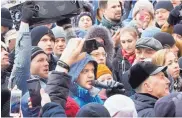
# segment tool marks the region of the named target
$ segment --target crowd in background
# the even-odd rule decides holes
[[[97,0],[92,1],[86,0],[79,15],[69,18],[62,19],[55,22],[30,28],[29,24],[32,24],[32,17],[37,13],[34,9],[34,3],[30,1],[24,3],[22,9],[22,15],[19,30],[14,29],[13,21],[10,12],[8,8],[1,8],[1,117],[9,117],[11,91],[16,87],[22,92],[20,116],[23,117],[182,117],[182,18],[182,0],[176,0],[107,0],[103,1]],[[41,87],[40,94],[42,98],[41,105],[33,107],[26,81],[33,78],[39,78]],[[95,39],[98,49],[93,50],[89,53],[82,51],[84,43],[91,39]],[[109,89],[93,86],[93,79],[102,83],[106,83]]]

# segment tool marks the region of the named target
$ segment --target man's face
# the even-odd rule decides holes
[[[42,78],[43,78],[47,79],[48,77],[49,67],[48,58],[49,57],[45,54],[42,53],[37,55],[32,59],[31,63],[31,67],[30,68],[32,76],[33,75],[37,75],[41,77]]]
[[[180,0],[170,0],[173,5],[174,8],[179,5],[180,5],[182,1]]]
[[[94,72],[95,68],[93,64],[90,62],[84,67],[84,68],[81,72],[77,80],[78,85],[79,85],[84,88],[88,90],[90,90],[92,87],[92,80],[96,79],[95,78]]]
[[[166,78],[163,72],[161,72],[157,74],[149,77],[148,81],[147,79],[148,83],[148,87],[149,87],[148,91],[150,91],[150,93],[154,96],[158,98],[160,98],[169,94],[169,84],[170,82],[168,78]]]
[[[162,26],[166,23],[170,12],[165,9],[164,9],[160,8],[162,9],[157,9],[155,12],[155,17],[156,21],[160,27],[161,26]]]
[[[65,38],[56,38],[54,48],[54,54],[60,56],[61,56],[61,55],[64,50],[66,46],[66,43]]]
[[[115,1],[109,0],[108,0],[107,4],[107,8],[105,9],[104,10],[104,15],[108,20],[115,21],[120,21],[122,13],[121,10],[122,9],[120,4],[118,0],[113,0]]]
[[[40,40],[38,44],[38,48],[39,47],[48,55],[50,55],[53,51],[54,46],[54,42],[48,35],[44,35]]]
[[[165,59],[166,59],[165,62],[165,66],[168,66],[168,69],[167,69],[170,74],[173,78],[173,79],[177,79],[179,77],[180,71],[180,70],[177,57],[171,52],[169,52],[168,54],[167,52]]]
[[[129,32],[124,32],[126,33],[121,34],[120,41],[121,46],[123,50],[124,50],[128,53],[131,54],[135,51],[136,41],[138,39],[134,39],[136,38],[132,36]]]
[[[84,30],[88,30],[92,25],[92,21],[90,17],[88,16],[82,16],[80,19],[78,24],[79,28],[80,28]]]
[[[146,29],[148,26],[152,18],[149,12],[148,11],[143,9],[144,10],[140,10],[136,15],[136,19],[138,26],[138,28],[141,28]]]
[[[136,60],[138,62],[145,60],[143,59],[151,58],[152,56],[156,51],[152,49],[148,48],[137,48],[136,50],[135,48]]]
[[[94,60],[99,64],[106,64],[106,59],[107,55],[103,47],[99,47],[98,49],[91,52],[91,55]]]
[[[9,54],[5,49],[1,47],[1,69],[5,69],[10,65],[9,60],[8,54]]]

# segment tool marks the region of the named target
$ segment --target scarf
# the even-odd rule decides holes
[[[134,61],[136,56],[134,52],[131,54],[127,53],[125,50],[121,50],[121,53],[125,59],[127,59],[130,63],[131,65]]]
[[[116,31],[120,28],[122,27],[122,22],[121,21],[116,23],[117,22],[112,21],[108,21],[103,15],[102,19],[101,24],[109,29],[111,29],[115,31]]]

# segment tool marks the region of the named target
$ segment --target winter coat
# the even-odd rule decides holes
[[[97,94],[95,97],[94,96],[93,98],[89,92],[89,90],[83,88],[76,83],[76,81],[78,78],[81,72],[84,68],[86,65],[87,64],[90,62],[97,63],[90,57],[92,56],[87,55],[85,58],[71,66],[70,70],[69,75],[72,76],[72,81],[70,91],[70,96],[77,102],[80,107],[82,107],[82,106],[91,102],[95,102],[103,104],[103,102],[99,97]],[[95,66],[95,74],[96,72],[97,64],[93,66]]]
[[[128,70],[129,70],[131,66],[132,66],[128,60],[123,57],[121,53],[121,49],[119,49],[116,54],[116,56],[113,60],[112,64],[113,68],[112,66],[112,71],[114,78],[114,80],[118,81],[122,80],[121,79],[122,74],[123,74]]]
[[[46,93],[48,93],[51,99],[51,101],[59,104],[62,105],[62,106],[65,110],[65,107],[67,99],[69,92],[70,85],[71,81],[71,76],[67,75],[67,74],[55,71],[53,71],[49,74],[48,81],[46,87]]]
[[[49,71],[55,70],[57,63],[58,59],[55,55],[51,54],[50,56],[49,65]]]
[[[135,92],[132,88],[128,81],[129,81],[129,70],[127,71],[123,74],[122,74],[120,78],[120,82],[123,83],[125,91],[124,95],[128,96],[129,97],[133,95],[134,95]]]
[[[65,111],[63,107],[60,105],[56,103],[52,102],[45,104],[42,109],[42,113],[41,117],[66,117]]]
[[[10,76],[9,83],[9,88],[13,88],[16,84],[18,88],[18,89],[22,90],[22,94],[24,95],[27,91],[27,87],[26,84],[27,84],[26,80],[30,78],[30,72],[31,54],[31,39],[29,31],[29,26],[25,24],[21,24],[20,28],[18,34],[19,32],[19,34],[16,40],[15,51],[15,56],[13,68]]]
[[[154,106],[157,100],[157,98],[151,95],[147,94],[145,94],[135,93],[132,97],[135,104],[136,109],[138,114],[138,117],[155,117]]]

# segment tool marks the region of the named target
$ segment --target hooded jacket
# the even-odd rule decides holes
[[[107,55],[108,55],[106,59],[107,65],[108,66],[112,64],[114,53],[114,49],[113,42],[112,38],[108,29],[102,26],[92,26],[88,31],[86,36],[84,37],[87,39],[89,39],[99,37],[104,40],[105,52],[106,50]]]
[[[157,98],[151,95],[147,94],[144,94],[136,93],[132,96],[133,98],[133,102],[134,100],[135,105],[138,115],[138,117],[155,117],[154,106],[157,100]]]
[[[95,74],[97,70],[96,67],[97,69],[97,63],[90,57],[92,56],[86,55],[86,57],[80,61],[72,65],[70,69],[69,75],[72,76],[72,79],[70,91],[70,95],[79,105],[81,107],[86,104],[90,103],[91,102],[95,102],[100,103],[102,104],[103,102],[98,96],[97,94],[95,97],[92,97],[89,91],[90,90],[87,90],[83,88],[76,83],[76,81],[78,78],[81,72],[88,63],[91,62],[94,64],[95,70]]]

